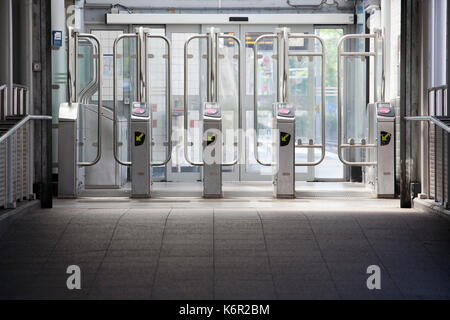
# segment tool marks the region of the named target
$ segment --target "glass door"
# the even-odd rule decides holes
[[[344,28],[336,28],[324,27],[322,28],[316,28],[315,34],[324,40],[326,48],[326,135],[326,157],[323,163],[316,168],[315,179],[328,181],[333,180],[343,180],[345,171],[344,166],[338,157],[337,144],[337,74],[337,48],[339,40],[344,34]]]
[[[257,163],[254,153],[254,123],[253,119],[254,115],[254,72],[254,42],[260,35],[274,33],[277,26],[273,25],[261,26],[252,25],[254,26],[241,26],[241,39],[243,46],[244,53],[243,61],[244,65],[243,70],[243,77],[242,81],[244,86],[243,93],[243,129],[245,133],[245,140],[243,144],[243,155],[242,159],[246,162],[240,165],[241,175],[241,180],[246,181],[272,181],[272,168],[263,166]],[[269,163],[272,161],[272,139],[271,135],[272,119],[272,103],[276,101],[277,97],[276,83],[277,79],[276,41],[269,39],[260,43],[259,49],[262,61],[260,67],[259,82],[261,86],[258,99],[259,105],[258,119],[259,139],[259,157],[262,162]]]
[[[188,38],[201,32],[201,25],[167,25],[166,30],[166,35],[172,44],[172,97],[173,125],[172,140],[173,146],[172,157],[167,167],[167,181],[201,181],[201,168],[197,166],[193,166],[186,161],[184,154],[184,145],[183,141],[184,131],[184,44]],[[200,143],[200,97],[204,91],[200,84],[199,72],[204,62],[203,56],[206,52],[206,47],[203,42],[197,39],[192,41],[190,47],[191,58],[188,60],[189,68],[192,73],[189,78],[189,101],[190,105],[189,120],[189,133],[190,139],[193,143],[190,147],[189,152],[193,161],[199,161],[201,144]]]

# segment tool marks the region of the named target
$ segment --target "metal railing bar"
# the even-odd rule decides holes
[[[137,38],[137,34],[123,34],[118,36],[114,42],[113,47],[113,154],[116,161],[120,164],[126,166],[131,166],[131,162],[123,161],[119,159],[118,152],[118,145],[117,132],[118,134],[117,125],[118,107],[117,76],[117,56],[118,44],[122,39],[129,38]]]
[[[4,85],[0,86],[0,97],[1,99],[1,94],[3,94],[3,99],[0,103],[2,107],[0,110],[0,119],[4,119],[7,114],[8,96],[8,89],[7,85]]]
[[[95,88],[97,85],[98,78],[97,76],[96,59],[98,58],[95,58],[94,61],[92,68],[92,79],[87,85],[80,93],[80,98],[79,98],[81,103],[86,104],[88,103],[89,95],[91,95],[95,93]],[[99,58],[98,52],[96,47],[95,46],[94,41],[89,38],[86,38],[81,40],[87,40],[90,44],[92,47],[93,52],[93,56]]]
[[[441,121],[437,118],[434,116],[411,116],[409,117],[405,117],[405,120],[410,121],[426,121],[431,122],[447,132],[450,133],[450,126]]]
[[[260,35],[255,41],[253,46],[254,56],[254,98],[254,108],[253,112],[254,130],[254,156],[258,164],[268,167],[272,166],[272,163],[265,163],[261,161],[259,157],[258,128],[258,74],[257,76],[258,70],[258,45],[261,40],[271,38],[276,38],[279,36],[276,34],[269,34],[265,35]],[[279,83],[277,83],[277,91],[279,91]],[[279,47],[279,43],[278,44]]]
[[[242,61],[242,45],[240,40],[236,37],[232,35],[220,34],[219,33],[218,38],[224,38],[224,39],[228,38],[234,40],[238,46],[239,57],[238,64],[238,107],[237,105],[238,113],[238,133],[237,154],[237,158],[233,161],[229,163],[222,163],[222,166],[232,166],[236,165],[241,157],[241,151],[242,139],[241,135],[242,123],[242,87],[241,83]],[[219,75],[219,62],[217,65],[217,72]],[[219,49],[217,46],[217,54],[219,54]],[[217,96],[219,93],[217,90]]]
[[[308,52],[307,55],[321,57],[321,86],[320,90],[321,100],[321,140],[322,140],[320,145],[310,146],[298,146],[295,148],[314,149],[321,149],[321,156],[319,160],[314,162],[295,163],[295,167],[314,167],[319,165],[325,160],[326,156],[326,90],[326,78],[325,80],[326,72],[326,48],[324,40],[320,37],[315,35],[308,35],[302,34],[288,33],[288,37],[287,42],[292,38],[308,39],[312,39],[320,42],[321,46],[321,51],[316,53],[312,53],[315,55],[311,55]],[[289,44],[287,44],[286,50],[289,51]]]
[[[172,156],[172,152],[173,148],[171,134],[172,136],[172,125],[173,127],[172,120],[173,122],[172,115],[172,61],[171,44],[169,39],[165,36],[159,35],[146,34],[146,38],[157,38],[161,39],[165,41],[167,45],[167,54],[168,60],[167,58],[168,71],[167,80],[168,82],[167,87],[168,103],[167,107],[168,111],[167,113],[168,121],[168,147],[167,156],[164,162],[158,163],[154,163],[150,165],[155,166],[163,166],[170,162]],[[147,60],[147,56],[145,59]],[[149,94],[149,92],[146,93]]]
[[[448,86],[446,85],[442,85],[444,86],[440,86],[429,88],[427,90],[429,93],[433,91],[447,90],[448,88]]]
[[[196,39],[209,38],[205,33],[201,35],[194,35],[188,38],[185,43],[184,48],[184,132],[183,136],[184,144],[184,155],[186,160],[190,165],[195,166],[204,166],[204,162],[195,162],[191,160],[189,155],[188,148],[188,118],[189,98],[188,94],[189,92],[188,83],[189,79],[188,72],[188,48],[189,44],[192,40]]]
[[[97,151],[96,158],[91,162],[78,162],[78,165],[86,167],[89,166],[93,166],[99,162],[101,158],[102,152],[102,118],[101,120],[102,112],[102,90],[103,82],[102,84],[103,76],[103,70],[102,55],[101,44],[99,38],[91,34],[87,34],[75,33],[76,40],[76,44],[78,44],[78,39],[89,39],[97,44],[98,63],[97,64],[97,87],[98,97],[97,101],[98,105],[97,112],[98,112],[97,117]],[[76,78],[75,82],[77,82],[78,76],[78,67],[76,67]],[[75,51],[75,60],[79,59],[78,58],[78,53],[79,52]]]
[[[7,133],[0,137],[0,143],[2,143],[6,140],[27,123],[28,121],[33,120],[52,120],[52,116],[34,115],[27,115],[15,125],[10,129],[9,129]]]
[[[341,56],[352,57],[375,57],[376,55],[376,53],[374,52],[343,52],[342,51]]]

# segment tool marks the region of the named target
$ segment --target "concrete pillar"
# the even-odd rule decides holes
[[[12,105],[12,96],[13,74],[13,48],[12,25],[12,0],[2,0],[0,3],[0,72],[0,85],[4,84],[8,86],[8,113],[12,112],[11,111]]]
[[[421,1],[417,0],[402,0],[401,35],[402,33],[401,46],[401,95],[400,118],[400,166],[401,170],[400,177],[400,186],[401,208],[411,208],[412,204],[411,193],[411,182],[416,182],[418,177],[418,155],[420,150],[418,143],[420,135],[420,124],[406,121],[405,117],[419,115],[419,111],[421,95],[420,90],[420,68],[421,36],[420,32],[421,26]]]
[[[32,0],[33,17],[32,24],[33,25],[32,44],[33,63],[37,64],[40,68],[33,72],[33,91],[34,89],[33,103],[36,114],[48,115],[52,115],[52,89],[51,76],[52,72],[51,57],[51,0]],[[34,178],[36,185],[37,192],[41,201],[42,208],[52,208],[52,125],[50,121],[38,121],[34,123],[34,165],[35,171]]]

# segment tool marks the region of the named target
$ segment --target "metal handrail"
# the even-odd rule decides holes
[[[404,118],[406,119],[404,120],[410,121],[429,122],[434,123],[432,124],[436,125],[448,133],[450,133],[450,126],[447,125],[438,118],[439,117],[433,116],[408,116]]]
[[[72,40],[74,37],[74,28],[72,27],[68,27],[68,41],[67,45],[68,49],[67,50],[67,59],[68,79],[68,83],[67,81],[68,89],[68,102],[69,104],[73,102],[74,96],[74,85],[72,72],[73,72],[72,68],[72,64],[71,53],[73,52],[72,45]],[[74,60],[77,61],[76,57]]]
[[[208,38],[208,35],[202,34],[204,35],[194,35],[188,38],[185,43],[184,48],[184,133],[183,137],[184,145],[184,155],[186,160],[190,165],[195,166],[204,166],[204,162],[195,162],[190,159],[188,152],[188,110],[189,100],[188,93],[189,95],[188,88],[188,79],[189,81],[188,72],[188,45],[192,40],[197,39]]]
[[[378,71],[377,58],[379,53],[378,44],[380,37],[378,32],[374,34],[351,34],[341,37],[338,44],[338,117],[338,157],[343,164],[348,166],[369,167],[373,167],[377,166],[377,162],[355,162],[347,161],[341,152],[346,149],[377,149],[377,144],[343,144],[342,141],[343,132],[342,113],[343,109],[342,102],[342,97],[341,64],[342,66],[341,57],[375,57],[374,70],[374,79],[375,101],[378,97],[378,83],[377,85]],[[375,43],[375,51],[371,52],[344,52],[342,46],[345,41],[350,39],[374,39]],[[384,66],[382,66],[382,67],[384,71]]]
[[[173,122],[172,115],[172,62],[171,45],[170,40],[166,37],[162,35],[157,35],[147,34],[146,37],[149,38],[158,38],[162,39],[166,42],[167,46],[168,64],[168,75],[167,79],[168,83],[167,85],[168,97],[168,104],[167,108],[168,110],[167,114],[168,120],[168,152],[165,161],[158,163],[152,163],[151,166],[163,166],[170,162],[172,155],[172,149],[173,149],[171,136],[172,132],[172,120]]]
[[[431,103],[431,94],[434,94],[434,115],[424,116],[407,116],[403,118],[407,121],[416,122],[428,122],[428,169],[429,171],[427,175],[428,184],[427,186],[428,190],[426,192],[429,197],[433,197],[431,190],[431,171],[429,168],[431,165],[431,137],[430,133],[431,125],[435,125],[434,131],[435,133],[435,153],[437,149],[437,133],[436,128],[439,127],[442,131],[442,136],[450,134],[450,126],[448,123],[450,120],[450,116],[437,116],[438,96],[439,92],[442,92],[442,113],[444,113],[444,106],[446,103],[446,97],[448,89],[447,85],[443,85],[427,89],[428,97],[428,106],[430,109]],[[436,158],[435,161],[434,188],[434,197],[437,202],[439,200],[438,189],[438,176],[441,176],[442,180],[442,203],[448,208],[450,208],[450,188],[445,188],[445,179],[450,179],[449,173],[445,176],[445,155],[443,151],[442,155],[443,159],[442,164],[442,172],[438,173],[438,163]],[[429,108],[428,113],[432,113]],[[447,122],[446,124],[443,120]],[[436,153],[435,157],[437,157]]]
[[[29,90],[28,86],[19,84],[13,84],[13,87],[16,88],[20,89]]]
[[[138,27],[136,33],[137,39],[137,84],[138,82],[137,91],[137,95],[140,102],[147,102],[147,90],[146,79],[144,74],[147,70],[147,56],[146,58],[147,50],[147,43],[144,39],[144,27]],[[142,57],[146,57],[143,61]]]
[[[99,162],[101,158],[102,154],[102,100],[103,72],[102,68],[103,64],[102,57],[102,53],[100,41],[95,35],[91,34],[81,34],[75,31],[75,41],[76,45],[75,48],[77,48],[78,39],[83,38],[96,42],[98,50],[97,77],[98,94],[97,105],[98,103],[97,112],[97,140],[98,138],[97,147],[97,154],[95,159],[91,162],[78,162],[78,166],[85,166],[83,167],[93,166]],[[78,63],[76,61],[75,65],[75,72],[76,76],[75,85],[75,92],[79,91],[77,82],[78,76]],[[79,52],[75,51],[75,62],[78,58],[78,53]]]
[[[444,90],[444,91],[448,89],[448,86],[446,85],[441,85],[443,86],[438,86],[430,88],[429,88],[426,90],[430,93],[431,92],[440,91]]]
[[[32,120],[45,120],[52,121],[52,116],[34,115],[27,115],[7,131],[4,135],[0,137],[0,144],[7,143],[6,151],[7,165],[5,185],[6,194],[4,205],[5,208],[16,208],[15,202],[24,196],[22,188],[22,195],[16,194],[17,190],[17,178],[19,173],[14,167],[13,163],[19,161],[20,163],[24,160],[20,158],[24,155],[20,151],[14,158],[13,154],[16,147],[15,143],[27,145],[29,151],[31,147],[30,143],[31,137],[26,138],[27,143],[21,139],[14,139],[13,136],[14,135]],[[32,191],[31,190],[32,181],[30,169],[31,167],[30,159],[26,159],[28,163],[23,174],[27,176],[26,188],[29,193],[27,197],[31,195]],[[32,135],[31,130],[27,135]]]
[[[0,137],[0,143],[2,143],[15,133],[17,131],[29,121],[32,120],[52,120],[52,116],[34,115],[27,115],[6,132],[5,134]]]

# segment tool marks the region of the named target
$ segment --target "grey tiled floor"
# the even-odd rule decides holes
[[[0,298],[65,299],[432,299],[450,299],[450,223],[441,217],[415,210],[402,210],[398,208],[398,201],[366,199],[343,199],[325,200],[315,199],[308,201],[251,203],[245,206],[231,201],[223,208],[220,201],[172,205],[168,203],[152,203],[145,209],[139,201],[122,202],[118,207],[115,203],[101,202],[89,202],[90,208],[84,202],[57,201],[53,210],[41,210],[18,219],[0,239]],[[82,290],[70,292],[66,287],[66,268],[70,265],[80,265],[82,274]],[[378,265],[381,269],[382,291],[369,291],[366,286],[366,268],[371,265]]]

